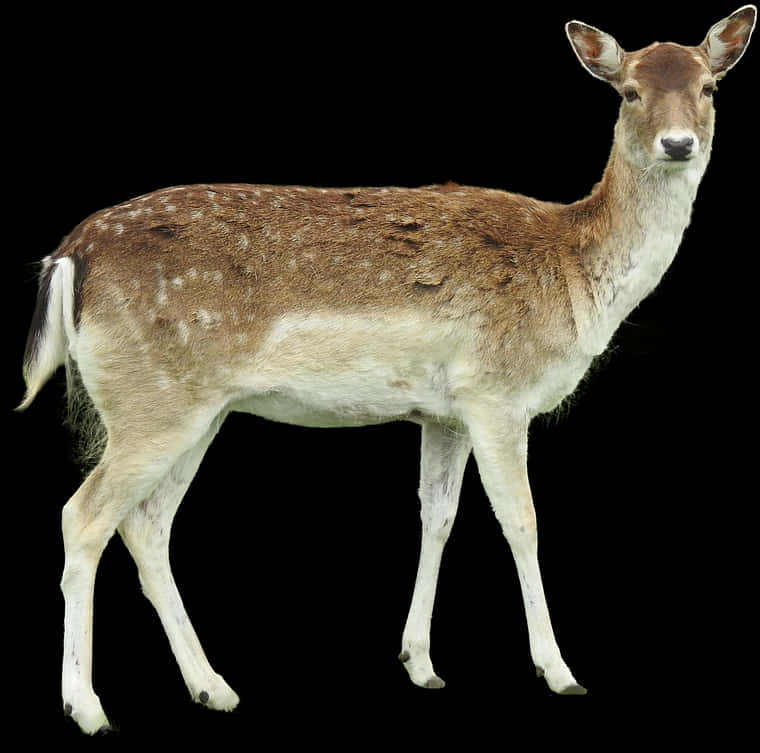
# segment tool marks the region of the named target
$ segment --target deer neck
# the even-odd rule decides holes
[[[707,158],[701,155],[692,160],[684,170],[668,170],[659,165],[643,170],[627,159],[615,144],[602,180],[589,198],[573,206],[581,210],[581,264],[592,297],[592,312],[590,316],[592,350],[601,352],[621,322],[657,285],[672,262],[689,221],[698,186],[707,164]]]

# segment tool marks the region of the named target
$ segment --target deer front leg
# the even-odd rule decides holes
[[[493,406],[479,407],[470,411],[468,422],[479,472],[487,494],[512,552],[517,568],[528,626],[531,654],[539,676],[543,675],[552,691],[562,694],[585,694],[585,689],[577,683],[561,656],[552,628],[538,564],[536,518],[527,473],[527,439],[528,417],[503,410],[494,410]]]
[[[464,468],[471,449],[469,437],[457,433],[448,427],[430,422],[422,426],[420,490],[422,533],[421,550],[413,597],[402,640],[401,660],[415,685],[430,688],[441,688],[445,684],[434,672],[430,657],[430,628],[438,575],[443,551],[456,515]]]

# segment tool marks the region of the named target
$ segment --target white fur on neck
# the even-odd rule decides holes
[[[594,352],[602,352],[617,328],[630,313],[658,284],[674,259],[684,232],[690,221],[692,206],[708,160],[699,155],[685,169],[670,169],[664,165],[656,165],[639,173],[632,191],[621,199],[625,205],[622,215],[625,219],[623,227],[614,227],[602,243],[596,265],[597,281],[593,288],[597,316],[590,343]]]

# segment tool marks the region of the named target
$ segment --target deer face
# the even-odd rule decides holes
[[[687,48],[672,44],[656,44],[638,53],[628,55],[621,72],[618,88],[623,97],[616,140],[629,161],[642,168],[658,163],[667,169],[683,169],[696,157],[708,158],[712,140],[714,122],[713,93],[717,82],[699,48]]]
[[[713,26],[699,47],[686,47],[671,43],[655,43],[631,54],[624,51],[613,37],[585,24],[571,21],[566,28],[569,39],[580,61],[592,75],[613,85],[623,98],[616,130],[616,144],[626,160],[642,170],[657,166],[667,170],[682,170],[698,163],[704,170],[711,146],[714,123],[713,95],[717,81],[739,60],[747,46],[755,23],[756,9],[750,5],[742,8]]]

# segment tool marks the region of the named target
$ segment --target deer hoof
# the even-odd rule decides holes
[[[588,691],[584,687],[576,683],[574,683],[559,691],[559,695],[586,695]]]
[[[440,677],[434,676],[425,682],[424,687],[430,689],[440,689],[445,687],[445,682]]]

